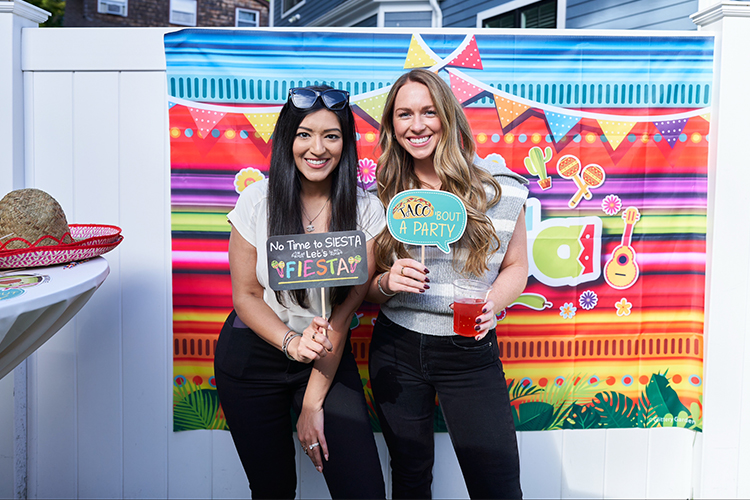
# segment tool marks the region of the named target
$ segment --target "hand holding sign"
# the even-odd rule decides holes
[[[387,226],[392,236],[398,241],[409,244],[418,245],[432,245],[436,246],[445,253],[450,253],[450,244],[460,239],[466,227],[467,216],[465,207],[460,199],[454,194],[442,191],[428,190],[407,190],[394,197],[389,204],[387,212]]]
[[[267,255],[269,267],[277,271],[268,273],[270,287],[274,290],[291,290],[321,287],[322,316],[326,315],[324,287],[330,287],[359,285],[367,282],[369,278],[367,262],[366,237],[362,231],[344,231],[339,232],[288,235],[269,237],[267,241]]]

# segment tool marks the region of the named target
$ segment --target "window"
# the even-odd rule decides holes
[[[557,0],[542,0],[500,13],[496,15],[482,19],[481,27],[498,28],[558,28],[558,22],[557,16],[558,10]]]
[[[295,10],[299,7],[305,3],[305,0],[282,0],[282,17],[286,17],[291,11]]]
[[[174,24],[188,26],[196,26],[197,16],[197,0],[170,0],[170,18],[169,23]]]
[[[259,27],[259,11],[239,8],[236,8],[235,25],[237,27]]]
[[[127,0],[98,0],[98,7],[97,11],[100,13],[120,16],[127,17]]]

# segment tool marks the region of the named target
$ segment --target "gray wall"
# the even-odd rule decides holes
[[[696,25],[690,20],[689,16],[699,11],[698,0],[636,0],[632,1],[612,0],[567,0],[567,11],[566,28],[607,29],[642,29],[697,30]]]
[[[413,27],[420,28],[424,27],[428,28],[432,26],[432,11],[416,11],[412,12],[386,12],[384,16],[384,27]]]
[[[566,28],[611,29],[669,29],[692,30],[697,29],[688,16],[698,11],[698,0],[567,0]],[[476,27],[477,13],[504,4],[509,0],[498,1],[494,0],[444,0],[440,2],[443,12],[443,27]]]

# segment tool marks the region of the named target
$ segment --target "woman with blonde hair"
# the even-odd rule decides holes
[[[467,212],[466,232],[447,255],[433,246],[425,249],[425,264],[420,264],[420,248],[400,243],[386,229],[377,237],[375,254],[379,273],[370,286],[367,299],[382,304],[374,329],[370,352],[370,373],[375,405],[391,457],[393,498],[430,498],[434,455],[433,420],[437,396],[471,498],[521,498],[519,464],[515,430],[495,332],[496,314],[513,302],[525,288],[528,271],[523,207],[528,193],[525,180],[500,163],[477,158],[470,126],[461,106],[446,83],[437,74],[424,70],[413,70],[397,79],[389,92],[381,122],[378,169],[378,195],[386,207],[397,193],[410,189],[433,189],[453,193],[463,201]],[[453,334],[453,280],[467,277],[492,285],[488,300],[477,320],[473,338]]]

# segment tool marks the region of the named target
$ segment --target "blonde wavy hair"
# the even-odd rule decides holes
[[[487,262],[490,256],[501,246],[492,223],[486,215],[487,209],[499,202],[501,195],[501,185],[487,171],[474,165],[475,147],[469,122],[460,104],[448,86],[437,74],[421,69],[415,69],[401,76],[393,85],[387,97],[380,128],[379,148],[381,152],[377,168],[378,196],[386,208],[393,197],[404,190],[422,188],[414,169],[413,158],[398,143],[394,134],[393,116],[396,97],[401,88],[408,82],[420,83],[427,87],[442,127],[442,135],[436,146],[434,154],[434,169],[441,182],[441,190],[455,194],[463,201],[467,211],[467,225],[463,237],[456,244],[458,248],[468,250],[468,257],[462,270],[457,268],[457,252],[454,252],[453,263],[455,271],[465,274],[481,275],[488,270]],[[376,264],[381,272],[390,268],[394,261],[394,255],[400,258],[413,258],[407,251],[403,243],[396,241],[386,227],[378,236],[376,242]],[[489,186],[495,193],[488,201],[484,186]]]

